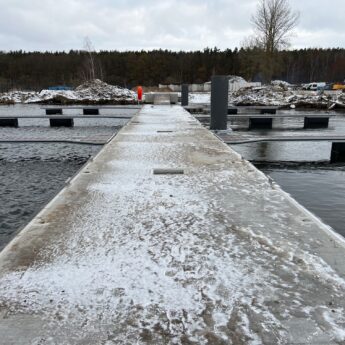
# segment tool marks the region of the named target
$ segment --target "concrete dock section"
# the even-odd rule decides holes
[[[313,344],[328,345],[345,344],[345,241],[280,189],[277,185],[210,132],[180,106],[147,105],[80,172],[0,254],[0,345],[40,345],[185,344],[244,344]]]

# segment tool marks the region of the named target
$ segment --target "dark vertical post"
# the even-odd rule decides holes
[[[331,159],[331,163],[341,163],[345,162],[345,142],[333,142],[332,144]]]
[[[183,84],[182,87],[182,94],[181,105],[184,106],[188,106],[189,102],[189,85],[187,84]]]
[[[211,123],[210,130],[226,130],[227,128],[228,99],[228,94],[229,84],[228,77],[224,76],[213,76],[211,82]]]

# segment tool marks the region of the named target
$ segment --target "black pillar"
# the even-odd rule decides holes
[[[333,142],[332,144],[331,159],[331,163],[341,163],[345,162],[345,142]]]
[[[228,96],[229,82],[227,76],[213,76],[211,82],[211,123],[210,130],[226,130],[227,128],[228,101]]]
[[[187,84],[183,84],[182,87],[182,94],[181,105],[184,106],[188,106],[189,104],[189,85]]]

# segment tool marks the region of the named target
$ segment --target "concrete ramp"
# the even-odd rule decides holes
[[[0,345],[53,344],[103,345],[124,344],[343,344],[345,340],[344,302],[345,296],[344,241],[286,194],[263,174],[229,148],[179,106],[146,106],[132,120],[7,247],[0,256]]]

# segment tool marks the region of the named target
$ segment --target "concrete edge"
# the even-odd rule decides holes
[[[20,237],[30,230],[31,226],[36,222],[38,218],[42,217],[46,211],[50,209],[65,192],[75,181],[93,162],[106,148],[112,141],[116,139],[117,135],[125,128],[135,119],[142,108],[140,108],[126,124],[117,132],[112,135],[97,154],[89,159],[73,176],[66,180],[64,187],[48,202],[39,210],[27,224],[19,228],[18,232],[16,234],[5,246],[0,252],[0,262],[3,256],[6,256],[7,251],[20,239]]]
[[[325,223],[321,218],[317,216],[300,203],[287,192],[277,183],[274,181],[275,188],[279,190],[282,194],[289,202],[302,212],[308,217],[325,232],[329,237],[335,241],[345,250],[345,238],[339,234],[330,226]],[[223,145],[224,145],[228,148],[232,149],[232,150],[238,157],[240,159],[248,164],[253,168],[260,174],[269,180],[269,177],[249,161],[245,159],[238,153],[234,150],[220,138],[217,134],[210,130],[209,130],[211,134],[221,141]]]

